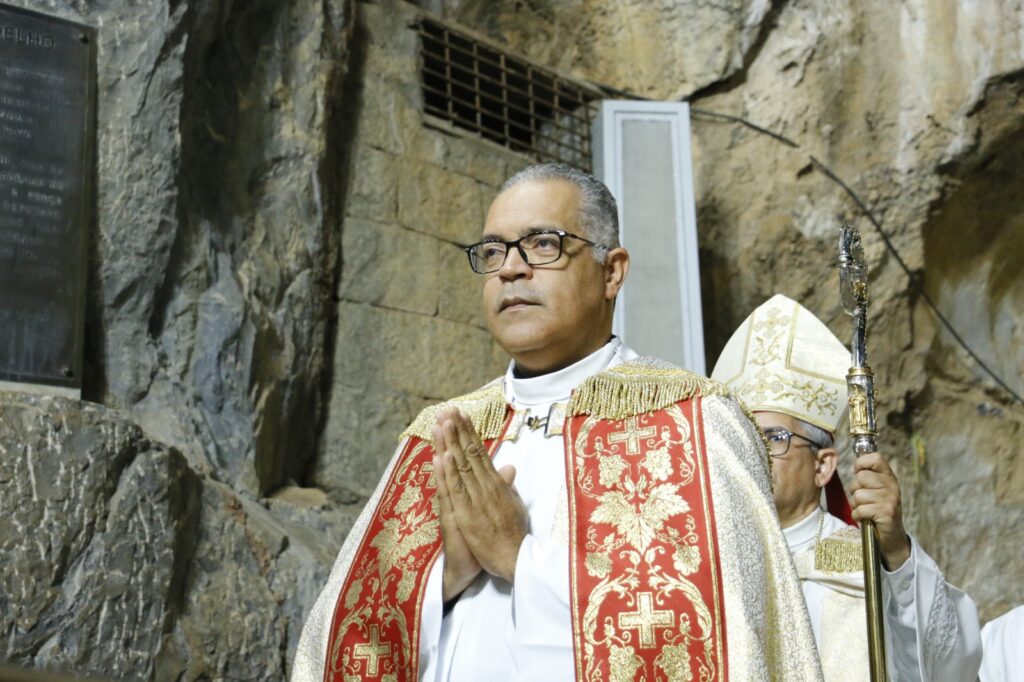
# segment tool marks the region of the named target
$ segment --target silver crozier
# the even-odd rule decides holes
[[[839,245],[839,259],[840,285],[844,310],[855,320],[851,350],[851,367],[847,376],[849,415],[849,431],[856,457],[875,451],[877,432],[874,406],[873,373],[867,362],[866,335],[868,292],[867,275],[860,235],[854,227],[844,224],[841,230]],[[880,557],[874,521],[866,520],[861,522],[871,682],[882,682],[887,679],[885,658]]]

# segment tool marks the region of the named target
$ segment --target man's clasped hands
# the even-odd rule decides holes
[[[516,469],[509,465],[496,469],[488,452],[466,413],[453,407],[438,412],[437,423],[431,430],[435,454],[433,463],[437,486],[438,510],[443,540],[443,598],[446,603],[461,594],[476,578],[483,571],[512,583],[520,547],[529,530],[529,519],[526,506],[513,485]]]

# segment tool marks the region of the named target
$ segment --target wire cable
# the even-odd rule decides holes
[[[933,301],[920,283],[918,278],[906,264],[877,219],[869,209],[847,184],[843,181],[830,169],[813,156],[809,155],[812,162],[824,175],[841,187],[859,208],[881,237],[886,247],[908,277],[909,285],[922,299],[956,341],[992,379],[1018,403],[1024,404],[1024,398],[1010,387],[1006,382],[991,369],[988,365],[971,347]]]
[[[1024,404],[1024,398],[1014,390],[978,355],[941,311],[924,289],[919,280],[906,263],[874,214],[846,182],[841,179],[834,171],[801,147],[798,143],[782,134],[763,127],[741,117],[691,106],[690,111],[696,118],[703,117],[742,125],[781,144],[805,153],[815,168],[843,190],[863,214],[879,235],[886,247],[908,278],[909,287],[921,298],[962,349],[966,351],[976,364],[1010,396],[1018,403]],[[603,84],[595,84],[600,89],[619,98],[646,101],[652,101]]]

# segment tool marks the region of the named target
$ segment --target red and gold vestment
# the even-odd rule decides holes
[[[563,430],[568,511],[572,624],[578,681],[776,679],[818,679],[820,674],[801,592],[771,505],[766,452],[749,417],[718,383],[654,361],[633,360],[586,379],[573,393],[565,412]],[[424,411],[405,433],[399,452],[342,550],[327,588],[309,617],[292,679],[416,681],[422,604],[428,576],[441,551],[440,529],[435,508],[429,429],[439,408],[456,406],[467,412],[491,453],[498,449],[513,417],[499,379],[473,393]],[[739,450],[734,458],[709,457],[709,440],[717,453]]]

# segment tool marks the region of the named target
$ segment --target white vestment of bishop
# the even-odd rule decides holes
[[[981,657],[981,643],[975,604],[965,593],[947,583],[933,560],[911,539],[911,557],[894,571],[881,570],[887,665],[890,682],[970,682],[975,680]],[[826,682],[855,682],[870,679],[869,668],[863,570],[850,565],[850,560],[828,564],[829,559],[816,550],[822,541],[832,538],[831,546],[843,548],[838,553],[860,562],[860,531],[819,507],[801,521],[783,530],[802,584]]]

